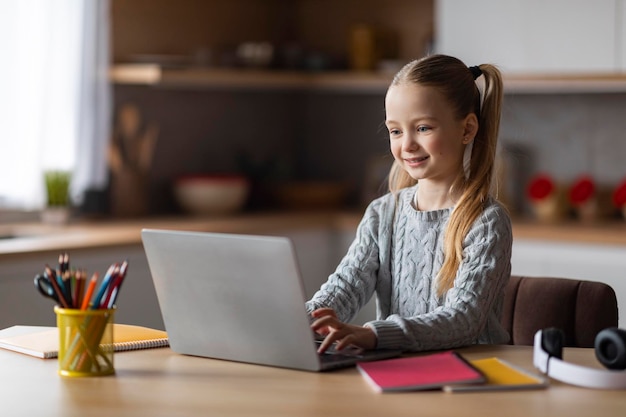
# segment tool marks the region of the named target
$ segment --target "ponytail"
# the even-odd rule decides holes
[[[454,110],[457,118],[462,119],[472,112],[477,115],[479,127],[472,145],[468,172],[464,172],[463,167],[459,167],[459,173],[450,191],[460,196],[451,215],[444,234],[444,258],[442,266],[437,276],[437,294],[441,297],[453,286],[457,271],[463,259],[463,242],[471,227],[484,210],[484,203],[491,194],[503,92],[502,78],[499,70],[493,65],[485,64],[469,68],[458,59],[443,55],[432,55],[409,63],[397,73],[391,85],[410,83],[436,87],[442,92]],[[394,162],[389,173],[389,190],[395,194],[401,189],[418,183],[401,166]],[[482,98],[475,79],[484,80],[484,89]]]
[[[440,297],[453,286],[458,268],[463,259],[463,242],[472,225],[483,211],[486,199],[491,195],[497,143],[499,128],[503,90],[501,75],[497,68],[488,64],[479,65],[484,79],[484,93],[481,106],[476,114],[479,115],[479,128],[473,143],[469,173],[468,177],[460,180],[463,191],[450,217],[444,236],[444,260],[438,275],[437,292]]]

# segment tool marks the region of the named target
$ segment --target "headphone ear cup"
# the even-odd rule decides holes
[[[541,342],[542,348],[550,357],[554,357],[559,359],[563,359],[562,358],[564,335],[563,331],[557,328],[549,328],[542,330],[541,336],[542,338]]]
[[[599,332],[595,339],[595,353],[599,362],[609,369],[620,370],[626,369],[626,330],[615,328],[608,328]]]

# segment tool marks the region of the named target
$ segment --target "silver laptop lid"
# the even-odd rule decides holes
[[[175,352],[191,355],[307,370],[319,370],[320,365],[304,304],[304,291],[292,243],[289,238],[143,229],[142,238],[170,345]]]

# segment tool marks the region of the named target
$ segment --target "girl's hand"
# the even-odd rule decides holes
[[[317,333],[326,336],[318,350],[319,354],[325,352],[333,343],[337,342],[335,349],[340,350],[350,346],[356,346],[365,349],[375,349],[377,342],[377,338],[374,332],[371,328],[363,326],[358,326],[344,323],[338,320],[337,316],[334,310],[330,308],[321,308],[310,313],[315,320],[310,327]]]

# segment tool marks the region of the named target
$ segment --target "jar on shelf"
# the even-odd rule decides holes
[[[587,175],[583,175],[574,181],[570,187],[568,195],[570,204],[573,208],[578,219],[585,222],[594,221],[601,217],[601,209],[596,185],[593,179]]]
[[[626,219],[626,178],[622,182],[617,185],[613,192],[612,197],[613,205],[620,210],[624,219]]]
[[[566,213],[567,207],[563,187],[558,185],[548,174],[539,174],[531,179],[527,188],[527,195],[530,201],[535,218],[540,221],[547,222],[555,222],[561,220]]]

